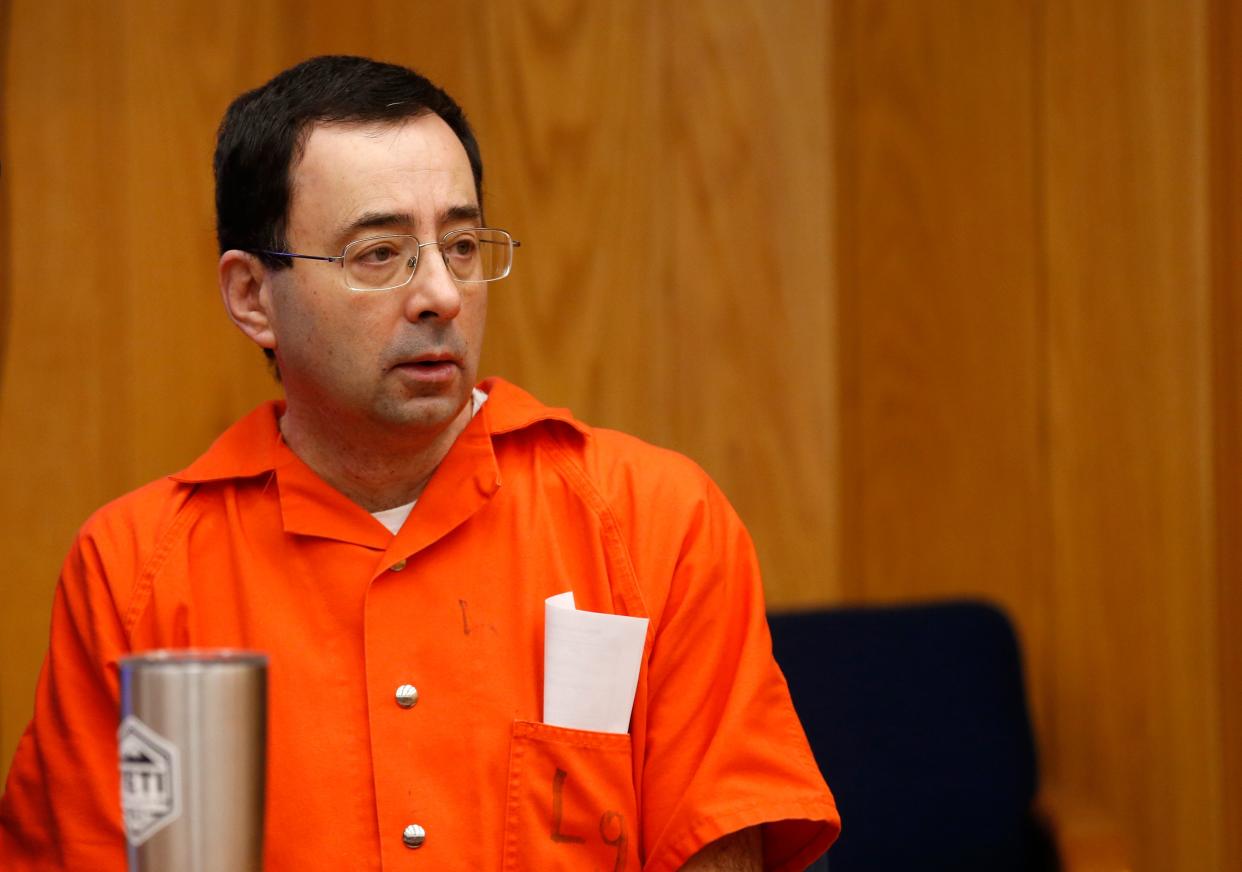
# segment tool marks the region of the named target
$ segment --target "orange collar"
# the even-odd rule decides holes
[[[170,476],[173,480],[190,484],[224,479],[253,477],[285,467],[297,458],[280,437],[278,422],[285,409],[284,400],[271,400],[261,404],[219,436],[206,452],[182,470]],[[546,421],[557,421],[567,424],[586,437],[589,430],[566,409],[545,406],[524,390],[500,378],[488,378],[478,387],[490,396],[488,401],[460,437],[459,442],[469,433],[480,429],[489,437],[519,431]]]
[[[420,498],[422,524],[407,524],[396,539],[364,509],[326,483],[293,453],[280,436],[278,421],[286,405],[281,401],[266,401],[225,431],[202,456],[170,478],[187,485],[276,474],[284,528],[287,532],[351,542],[386,551],[398,546],[406,555],[439,538],[484,504],[502,484],[493,446],[493,438],[551,421],[565,423],[584,436],[590,432],[566,410],[546,407],[528,393],[501,379],[488,379],[479,386],[490,397],[453,444]]]

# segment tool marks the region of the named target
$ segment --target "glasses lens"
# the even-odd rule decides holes
[[[418,255],[418,245],[416,240],[409,236],[385,236],[358,240],[348,245],[343,253],[346,282],[349,287],[358,290],[382,290],[401,286],[408,281],[414,270]]]
[[[500,279],[508,275],[512,259],[512,239],[506,231],[482,228],[450,232],[443,237],[440,247],[444,258],[450,270],[460,282],[485,282]]]

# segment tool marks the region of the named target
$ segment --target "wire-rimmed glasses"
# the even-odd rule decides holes
[[[521,245],[508,232],[500,229],[479,227],[448,231],[438,241],[422,242],[412,235],[386,235],[363,238],[348,243],[339,256],[324,256],[265,250],[258,252],[272,256],[298,258],[328,262],[339,262],[342,266],[347,287],[356,291],[381,291],[402,287],[412,280],[418,265],[422,248],[437,245],[445,264],[456,281],[464,283],[482,283],[500,280],[508,275],[512,265],[513,249]]]

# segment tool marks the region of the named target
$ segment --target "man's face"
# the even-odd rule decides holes
[[[422,249],[413,281],[403,287],[385,291],[348,290],[340,264],[296,259],[293,269],[272,272],[269,308],[277,362],[291,412],[360,432],[374,425],[416,428],[433,434],[468,419],[468,402],[477,373],[486,316],[487,284],[459,284],[451,277],[436,245]],[[315,126],[293,171],[287,237],[291,252],[337,256],[349,241],[384,234],[411,234],[423,242],[436,240],[449,230],[480,225],[480,209],[468,157],[452,130],[436,115],[425,115],[396,124],[336,124]]]

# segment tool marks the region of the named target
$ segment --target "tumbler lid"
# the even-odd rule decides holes
[[[183,649],[159,649],[139,652],[119,658],[118,663],[125,668],[132,668],[136,666],[148,667],[221,664],[266,666],[269,658],[265,652],[237,649],[187,648]]]

